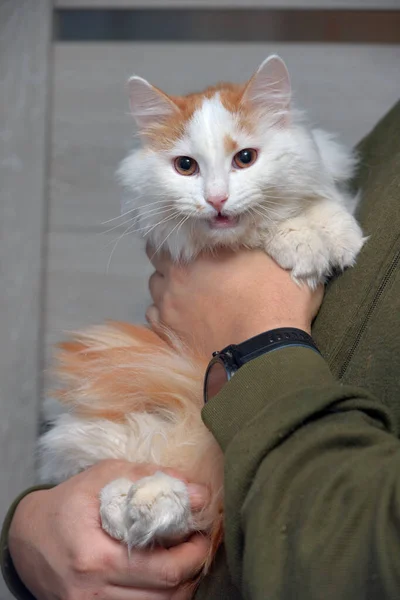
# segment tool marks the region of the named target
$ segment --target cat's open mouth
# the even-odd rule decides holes
[[[212,229],[223,229],[235,227],[239,221],[239,217],[235,216],[229,216],[218,213],[218,215],[209,220],[209,224]]]

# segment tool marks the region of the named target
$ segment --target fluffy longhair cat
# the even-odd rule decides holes
[[[272,56],[265,60],[246,84],[223,83],[189,96],[169,96],[136,75],[129,80],[131,109],[143,144],[123,161],[118,173],[129,194],[123,209],[156,250],[167,250],[175,260],[191,260],[201,251],[221,246],[263,248],[300,284],[317,285],[335,269],[340,270],[352,265],[365,240],[353,214],[357,201],[345,185],[355,167],[356,159],[327,133],[307,126],[302,114],[292,107],[289,75],[281,58]],[[59,482],[105,458],[118,458],[180,469],[191,482],[208,485],[212,502],[200,514],[192,515],[185,483],[161,472],[133,483],[123,478],[112,482],[101,492],[100,511],[103,527],[113,537],[126,543],[131,548],[157,544],[171,545],[197,530],[205,531],[214,540],[202,572],[206,571],[222,538],[223,464],[221,450],[201,420],[203,376],[208,358],[197,353],[195,348],[185,348],[171,331],[160,337],[152,328],[114,322],[78,333],[61,345],[57,373],[64,384],[58,399],[68,410],[56,419],[53,428],[41,438],[42,479]]]

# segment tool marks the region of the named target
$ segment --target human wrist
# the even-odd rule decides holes
[[[203,337],[202,342],[200,344],[202,353],[206,356],[211,356],[212,352],[220,351],[230,345],[238,345],[263,333],[269,332],[276,329],[287,328],[292,328],[301,330],[311,336],[311,320],[287,317],[280,319],[279,318],[273,319],[268,318],[262,319],[244,319],[238,318],[236,322],[227,326],[221,323],[219,329],[215,323],[212,333],[216,334],[209,337],[210,338]]]
[[[232,344],[227,346],[220,351],[214,351],[205,373],[204,382],[204,402],[207,402],[219,393],[222,388],[229,382],[239,369],[249,362],[254,360],[262,355],[292,346],[305,347],[319,353],[318,349],[310,334],[301,329],[293,327],[279,327],[256,335],[239,344]]]
[[[334,380],[326,362],[319,352],[315,352],[312,348],[293,346],[287,346],[275,352],[266,353],[245,364],[229,382],[223,386],[217,396],[205,403],[202,413],[203,420],[215,437],[224,452],[238,433],[245,429],[247,423],[252,422],[262,411],[270,406],[274,413],[279,412],[283,399],[292,397],[303,390],[309,390],[314,387],[322,387],[332,384]]]
[[[51,491],[47,489],[35,489],[21,498],[16,507],[9,527],[8,536],[8,547],[11,558],[17,571],[19,570],[20,531],[26,532],[26,525],[34,522],[33,515],[38,502],[42,504],[41,496]]]
[[[266,332],[272,331],[276,329],[289,328],[299,329],[299,330],[303,331],[309,335],[311,335],[311,323],[304,319],[284,318],[286,319],[267,320],[247,323],[245,326],[241,326],[232,331],[230,336],[233,341],[228,342],[225,346],[231,344],[239,344],[244,342],[251,338]]]

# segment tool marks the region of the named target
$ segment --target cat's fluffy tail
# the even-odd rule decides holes
[[[64,386],[54,393],[61,403],[71,409],[77,415],[88,418],[104,418],[114,421],[123,420],[124,416],[132,412],[186,412],[194,409],[198,411],[202,404],[202,381],[206,365],[206,358],[192,353],[171,333],[165,332],[163,339],[148,327],[118,322],[110,322],[105,325],[97,326],[72,334],[71,339],[58,345],[54,373]]]
[[[222,538],[222,505],[223,457],[217,443],[202,422],[200,413],[203,402],[202,386],[207,359],[188,350],[173,333],[162,331],[160,336],[148,327],[116,322],[110,322],[105,325],[94,327],[72,334],[69,340],[60,344],[54,371],[57,378],[64,385],[53,395],[76,417],[81,418],[82,424],[105,420],[123,424],[130,413],[147,413],[160,417],[160,422],[174,424],[181,433],[181,444],[175,444],[175,437],[169,450],[170,457],[163,456],[159,465],[180,467],[190,480],[208,485],[210,490],[210,504],[195,517],[195,527],[208,533],[210,537],[210,548],[200,573],[190,584],[191,589],[195,588],[203,573],[207,572]],[[50,431],[42,440],[42,448],[50,455],[59,452],[59,439]],[[65,434],[70,436],[70,447],[74,448],[75,439],[69,429]],[[56,420],[54,433],[61,423]],[[131,459],[135,460],[135,452]]]

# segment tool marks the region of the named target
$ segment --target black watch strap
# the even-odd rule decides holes
[[[311,336],[305,331],[295,328],[285,327],[287,328],[280,328],[265,332],[249,339],[237,345],[233,345],[229,346],[220,352],[219,354],[230,353],[239,367],[253,359],[264,354],[286,346],[300,346],[307,347],[319,353],[319,350]]]

